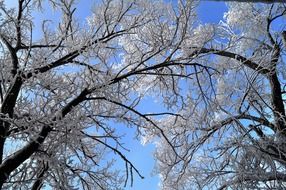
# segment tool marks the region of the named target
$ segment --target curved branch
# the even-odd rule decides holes
[[[119,102],[112,100],[109,99],[105,97],[88,97],[90,98],[86,98],[86,100],[104,100],[117,105],[122,107],[132,112],[141,117],[147,121],[155,127],[156,129],[160,131],[160,133],[169,145],[173,151],[176,155],[176,156],[180,157],[177,153],[177,152],[172,144],[168,139],[168,138],[165,133],[161,128],[145,115],[141,113],[133,108],[129,106],[127,106]]]
[[[270,84],[271,92],[271,100],[273,107],[273,112],[275,119],[276,124],[275,122],[276,127],[275,131],[282,131],[283,134],[286,135],[286,128],[284,120],[285,121],[286,120],[284,104],[283,102],[281,86],[276,72],[276,68],[275,67],[280,55],[280,49],[278,45],[274,45],[273,53],[271,61],[271,66],[274,68],[270,70],[261,66],[258,64],[242,56],[235,53],[230,52],[223,50],[219,50],[211,48],[202,48],[198,50],[191,54],[192,57],[201,53],[211,53],[222,56],[234,59],[241,62],[244,65],[256,71],[261,74],[266,75],[269,80]]]
[[[40,188],[41,188],[43,184],[44,174],[48,171],[49,167],[48,163],[45,164],[44,162],[42,165],[42,167],[40,171],[37,176],[37,178],[32,187],[31,190],[40,190]]]
[[[32,74],[42,73],[46,72],[52,69],[66,64],[72,61],[88,48],[93,45],[97,44],[98,43],[106,43],[114,38],[124,34],[125,31],[126,33],[126,30],[122,30],[115,33],[111,33],[108,35],[104,37],[97,39],[82,47],[78,50],[71,52],[57,60],[44,66],[40,67],[28,72],[29,73],[23,73],[22,76],[23,78],[28,79],[32,77],[34,75]]]
[[[249,181],[266,182],[275,180],[279,180],[285,182],[286,182],[286,174],[285,174],[278,172],[270,172],[263,174],[263,176],[255,175],[253,173],[251,174],[242,174],[244,175],[233,180],[227,182],[219,188],[218,189],[218,190],[222,190],[228,188],[229,186],[245,182]]]
[[[277,44],[274,39],[270,31],[270,29],[272,22],[286,14],[286,9],[283,10],[280,14],[276,15],[273,17],[271,17],[272,10],[274,5],[272,5],[270,9],[269,14],[267,20],[267,34],[269,38],[272,45],[275,46]]]
[[[23,83],[22,79],[21,79],[18,74],[15,78],[13,83],[8,90],[4,99],[2,103],[0,112],[5,115],[6,114],[8,114],[9,117],[12,118],[14,112],[14,108],[16,104],[16,101],[18,97],[21,87]],[[7,122],[1,121],[0,124],[0,164],[2,163],[4,146],[7,134],[6,134],[10,126],[11,125]]]
[[[4,98],[2,98],[2,94],[1,93],[1,98],[3,99],[0,112],[5,115],[6,113],[10,117],[12,117],[16,103],[16,101],[22,85],[22,79],[17,75],[18,67],[19,63],[18,62],[17,52],[16,51],[8,41],[1,33],[0,36],[1,39],[7,47],[11,57],[12,62],[12,66],[11,73],[14,78],[13,82],[10,86],[7,93],[6,93]],[[2,163],[4,146],[6,138],[6,133],[10,125],[9,123],[5,122],[1,122],[0,125],[0,164]]]
[[[125,162],[125,163],[130,165],[131,181],[131,187],[133,183],[132,170],[133,170],[138,174],[141,179],[144,179],[144,175],[143,177],[138,170],[132,163],[132,162],[127,159],[126,156],[123,155],[118,149],[113,147],[106,143],[93,136],[89,135],[82,131],[80,132],[82,133],[86,136],[102,144],[120,156]],[[127,177],[126,181],[125,182],[125,186],[128,179],[128,167],[126,167]]]
[[[6,159],[0,166],[0,190],[3,185],[9,176],[12,171],[13,171],[24,162],[33,154],[37,151],[48,135],[52,130],[52,124],[45,124],[35,139]],[[85,96],[90,93],[91,93],[88,89],[84,89],[80,94],[71,101],[58,113],[57,113],[53,119],[53,121],[55,121],[64,117],[76,106],[85,100]]]
[[[18,48],[21,49],[26,50],[38,48],[40,49],[41,48],[51,48],[59,46],[54,44],[47,45],[49,44],[45,45],[41,44],[25,45],[23,44]],[[60,46],[62,48],[67,46]]]
[[[11,72],[11,73],[14,77],[16,75],[19,63],[18,64],[17,52],[8,41],[4,35],[0,34],[0,38],[6,46],[7,47],[9,52],[11,56],[12,62],[12,67],[13,65]]]
[[[212,48],[198,48],[200,49],[195,51],[189,56],[192,57],[201,53],[203,54],[210,53],[218,55],[225,57],[234,59],[240,62],[244,65],[256,71],[261,74],[267,74],[271,71],[268,69],[263,67],[247,58],[238,54],[224,50],[220,50]],[[196,46],[195,48],[197,48]]]
[[[48,125],[47,125],[43,127],[37,138],[33,141],[32,141],[24,147],[5,160],[3,162],[0,166],[0,189],[5,181],[6,181],[12,171],[13,171],[20,165],[28,159],[33,153],[37,151],[39,147],[44,141],[47,136],[52,129],[52,127]]]
[[[205,129],[207,131],[217,130],[218,129],[223,126],[231,123],[236,120],[243,119],[245,119],[256,122],[260,124],[268,127],[272,129],[273,130],[275,130],[275,125],[270,122],[269,121],[259,117],[248,115],[244,113],[242,113],[242,114],[230,117],[227,118],[210,127]]]

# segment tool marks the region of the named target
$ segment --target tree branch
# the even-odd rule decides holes
[[[119,102],[112,100],[109,99],[105,97],[88,97],[90,98],[86,98],[86,100],[104,100],[117,105],[122,107],[134,113],[147,121],[155,127],[156,129],[160,131],[160,133],[169,145],[173,151],[176,155],[176,156],[180,157],[177,153],[177,152],[172,144],[169,140],[165,133],[161,128],[145,115],[139,112],[133,108],[129,106],[127,106]]]
[[[19,46],[20,48],[21,42],[21,21],[22,17],[23,7],[24,0],[19,0],[18,3],[18,11],[17,20],[15,24],[16,24],[16,33],[17,37],[16,46],[16,50]]]
[[[112,33],[106,36],[95,40],[87,45],[84,46],[78,50],[73,51],[57,60],[51,63],[41,67],[37,68],[36,68],[32,71],[27,72],[29,73],[24,73],[23,72],[22,77],[26,79],[30,78],[35,74],[39,73],[43,73],[52,69],[63,65],[72,61],[88,48],[93,45],[97,44],[98,43],[105,43],[113,39],[114,38],[119,36],[123,34],[127,30],[122,30],[115,33]]]
[[[44,141],[48,135],[52,130],[52,124],[48,124],[44,126],[43,127],[35,139],[9,157],[0,165],[0,189],[12,171],[13,171],[20,165],[29,158],[34,153],[38,150],[40,146]],[[78,96],[71,101],[58,113],[56,115],[53,119],[53,121],[55,121],[61,119],[67,115],[72,109],[83,101],[85,100],[85,96],[89,93],[92,93],[86,89],[84,89]]]
[[[229,186],[245,182],[250,181],[262,182],[266,182],[275,180],[279,180],[285,182],[286,182],[286,174],[285,174],[278,172],[268,172],[264,174],[262,175],[264,176],[260,175],[256,175],[252,173],[250,174],[243,174],[242,176],[228,182],[227,182],[219,188],[218,189],[218,190],[222,190],[228,188]]]
[[[197,50],[190,55],[191,57],[195,55],[201,54],[210,53],[234,59],[240,62],[244,65],[256,71],[261,74],[267,74],[271,71],[270,70],[261,66],[245,57],[238,54],[223,50],[220,50],[212,48],[199,48],[201,49]]]
[[[17,72],[18,68],[18,66],[19,62],[18,64],[17,52],[8,41],[4,35],[0,34],[0,38],[4,43],[8,49],[9,52],[12,60],[12,67],[13,65],[11,72],[12,75],[15,76]]]
[[[42,167],[40,171],[37,176],[37,178],[32,187],[31,190],[40,190],[40,188],[41,188],[43,184],[44,174],[48,171],[49,167],[48,163],[45,164],[43,161],[42,166]]]

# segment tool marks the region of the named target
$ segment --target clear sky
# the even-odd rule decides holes
[[[138,142],[129,142],[130,147],[133,151],[129,153],[131,157],[134,162],[135,166],[137,166],[145,177],[145,179],[141,180],[135,176],[134,186],[126,189],[131,190],[158,190],[159,177],[150,175],[150,171],[152,171],[152,166],[154,166],[154,161],[152,157],[152,153],[154,150],[154,146],[150,145],[146,147],[142,147]],[[223,19],[223,14],[227,11],[227,7],[225,3],[221,1],[219,2],[204,0],[202,0],[199,5],[197,9],[198,17],[201,23],[212,23],[214,24],[218,22]],[[151,107],[153,105],[147,105],[147,107]]]
[[[154,163],[152,156],[154,150],[154,146],[150,145],[142,147],[140,143],[136,141],[130,141],[130,138],[126,138],[127,141],[126,144],[130,149],[132,151],[127,154],[129,157],[142,173],[144,175],[145,179],[142,180],[136,176],[135,177],[133,187],[128,186],[126,189],[129,190],[158,190],[159,177],[151,174]],[[227,10],[225,3],[221,2],[205,1],[207,0],[201,2],[198,8],[198,16],[202,23],[218,23],[223,17],[224,12]],[[153,110],[155,106],[150,104],[150,102],[145,104],[146,108],[145,109],[150,111],[151,106]],[[141,109],[143,108],[138,108]]]
[[[126,132],[126,136],[123,140],[127,148],[130,149],[130,152],[125,152],[125,154],[133,163],[145,178],[146,179],[141,180],[135,173],[133,187],[131,187],[129,182],[125,190],[158,190],[159,177],[151,174],[154,166],[154,161],[152,155],[154,150],[154,146],[150,144],[145,146],[141,145],[139,141],[133,139],[133,134],[134,130],[126,129],[121,132]],[[200,4],[198,8],[198,16],[202,23],[217,23],[221,20],[226,9],[225,3],[221,2],[216,2],[204,0]],[[76,15],[79,20],[83,19],[89,15],[91,6],[90,0],[81,0],[77,8]],[[146,111],[151,109],[151,106],[153,111],[155,107],[159,105],[153,105],[148,101],[146,101],[146,104],[140,106],[139,109],[143,111]],[[10,7],[15,6],[19,0],[5,0],[6,5]],[[53,18],[57,17],[56,13],[46,12],[43,17]],[[40,24],[41,17],[34,16],[37,17],[35,25]],[[122,163],[117,166],[120,167],[125,165]],[[117,127],[124,129],[124,126],[119,126]],[[89,2],[84,4],[83,2]]]

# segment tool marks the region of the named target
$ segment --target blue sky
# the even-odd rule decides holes
[[[204,23],[218,23],[218,21],[222,20],[224,12],[228,9],[227,8],[224,2],[217,2],[204,0],[202,1],[201,1],[199,6],[198,9],[198,16],[200,20]]]
[[[129,140],[132,139],[132,135],[129,130],[126,130],[126,138],[124,138],[126,146],[130,149],[130,152],[126,154],[133,163],[139,170],[146,179],[141,179],[135,175],[134,180],[133,187],[130,187],[130,183],[126,188],[128,190],[158,190],[159,177],[151,174],[154,166],[155,162],[152,156],[155,147],[150,144],[143,147],[137,140],[132,141]],[[217,23],[223,19],[223,15],[228,10],[224,2],[217,2],[205,0],[202,0],[198,8],[197,9],[198,17],[201,23]],[[145,105],[141,105],[138,109],[144,112],[154,108],[157,105],[154,105],[147,100]],[[278,20],[274,25],[274,27],[280,27],[281,20]]]
[[[141,180],[135,173],[133,187],[131,187],[129,182],[125,190],[154,190],[158,189],[159,177],[151,174],[154,166],[154,160],[152,156],[154,150],[154,146],[150,144],[144,146],[140,144],[141,143],[133,138],[135,129],[126,129],[121,132],[126,132],[126,136],[123,140],[127,148],[130,149],[130,152],[125,152],[125,154],[133,163],[145,178],[146,179]],[[201,2],[198,8],[198,16],[202,23],[217,23],[223,18],[223,14],[226,10],[226,5],[222,2],[205,1],[207,0]],[[83,19],[89,15],[91,6],[91,3],[87,4],[79,3],[79,5],[77,8],[76,15],[79,20]],[[145,111],[150,110],[152,108],[159,105],[153,105],[149,102],[147,100],[145,105],[141,104],[141,105],[138,109]],[[6,0],[5,2],[7,6],[11,7],[17,4],[18,0]],[[55,18],[59,16],[55,13],[49,12],[44,13],[44,17],[49,16],[48,18]],[[41,18],[37,17],[36,22],[36,28],[39,23],[40,25]],[[117,166],[124,166],[122,163]],[[91,1],[85,1],[88,2],[93,2]]]
[[[127,190],[158,190],[159,177],[151,174],[153,167],[155,163],[152,156],[155,147],[153,145],[143,146],[137,141],[130,141],[130,138],[124,138],[127,140],[126,144],[131,151],[127,154],[136,167],[138,168],[145,178],[145,179],[141,180],[138,176],[135,176],[134,181],[133,187],[126,187]],[[221,2],[206,1],[202,1],[198,8],[198,16],[202,23],[218,23],[223,17],[224,12],[227,10],[225,3]],[[151,111],[147,108],[155,107],[149,103],[145,105],[145,109]],[[131,136],[127,134],[127,137],[131,137]],[[140,106],[139,109],[143,109]]]

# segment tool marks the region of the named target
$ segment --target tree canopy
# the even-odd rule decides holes
[[[5,1],[0,1],[0,139],[0,189],[31,189],[36,190],[47,187],[55,189],[122,189],[136,174],[143,178],[140,172],[125,154],[125,148],[121,139],[121,131],[118,125],[137,130],[134,136],[144,144],[151,143],[155,144],[156,173],[160,174],[161,189],[268,189],[286,189],[286,150],[285,146],[286,132],[285,94],[286,82],[285,54],[286,46],[286,3],[271,4],[228,2],[228,10],[224,15],[224,19],[215,24],[200,23],[195,10],[200,1],[192,0],[167,1],[137,0],[104,0],[95,2],[91,9],[91,14],[85,20],[76,17],[78,0],[19,0],[16,8],[8,8]],[[138,108],[146,99],[157,102],[163,112],[156,112],[154,108],[146,106],[148,111],[144,112]],[[44,13],[46,9],[61,14],[56,18],[47,18]],[[114,168],[115,159],[125,163],[126,167],[119,170]]]

